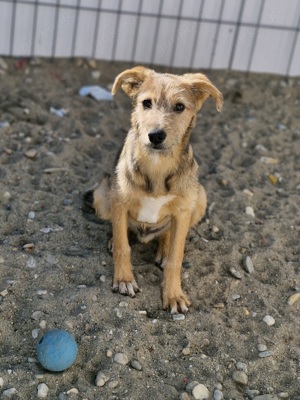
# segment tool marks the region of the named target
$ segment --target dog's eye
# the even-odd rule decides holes
[[[180,103],[176,103],[175,108],[174,106],[174,111],[179,112],[180,112],[184,111],[185,107],[184,104]]]
[[[152,103],[151,99],[147,99],[142,102],[144,109],[148,109],[152,107]]]

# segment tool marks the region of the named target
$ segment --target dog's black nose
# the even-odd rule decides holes
[[[156,129],[157,130],[152,130],[148,135],[149,139],[152,144],[157,145],[161,144],[165,140],[167,135],[166,134],[164,130]]]

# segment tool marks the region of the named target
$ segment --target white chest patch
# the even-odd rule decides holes
[[[161,196],[156,198],[152,197],[144,197],[141,203],[140,209],[138,217],[138,221],[141,222],[152,223],[156,223],[158,219],[160,210],[163,206],[171,201],[175,196],[173,195],[164,195],[166,196]]]

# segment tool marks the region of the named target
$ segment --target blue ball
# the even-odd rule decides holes
[[[72,335],[67,332],[63,330],[51,330],[46,333],[39,341],[36,347],[37,354],[37,358],[41,365],[47,370],[56,372],[63,371],[70,367],[74,362],[77,356],[78,350],[77,345]]]

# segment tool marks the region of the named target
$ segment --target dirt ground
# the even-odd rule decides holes
[[[77,95],[81,86],[93,84],[110,87],[116,75],[129,65],[120,63],[34,60],[5,59],[0,72],[0,376],[0,398],[37,399],[38,384],[45,383],[49,389],[47,399],[102,399],[159,400],[194,399],[191,382],[197,381],[209,390],[209,399],[300,399],[300,303],[294,295],[300,292],[300,92],[299,79],[286,80],[282,77],[218,71],[206,73],[223,94],[225,102],[222,114],[217,112],[212,100],[207,101],[200,113],[191,140],[200,168],[200,180],[206,189],[209,202],[206,218],[188,234],[182,277],[183,286],[193,305],[184,320],[174,321],[169,313],[162,310],[161,289],[162,271],[154,265],[155,244],[143,245],[133,242],[132,255],[135,275],[143,291],[133,299],[111,293],[113,262],[106,246],[111,234],[110,224],[99,221],[82,206],[83,193],[113,169],[115,157],[129,128],[131,104],[124,94],[117,94],[111,103]],[[58,328],[74,334],[80,352],[72,367],[61,373],[46,372],[36,360],[35,346],[45,331]],[[103,387],[96,386],[95,379],[99,370],[109,379]],[[118,352],[128,356],[128,365],[120,365],[114,358]],[[62,118],[49,111],[50,107],[68,110]],[[269,326],[263,319],[268,315],[274,318]],[[246,256],[250,257],[250,273],[245,265]]]

